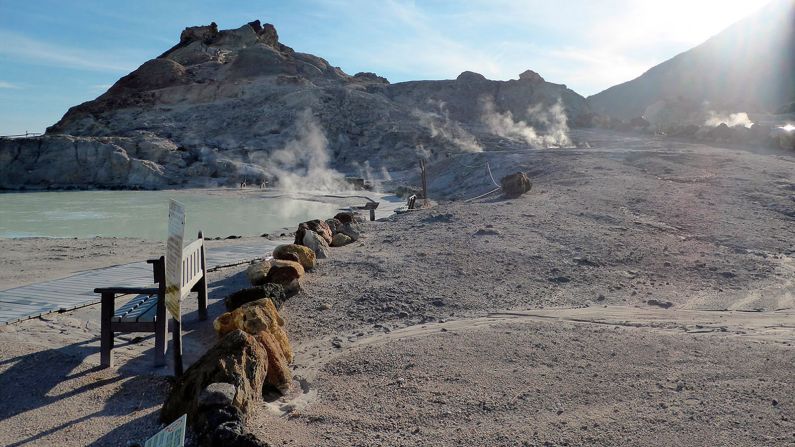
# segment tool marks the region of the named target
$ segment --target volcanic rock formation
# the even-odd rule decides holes
[[[475,73],[465,72],[455,80],[393,83],[371,72],[350,76],[320,57],[298,52],[280,42],[274,26],[254,21],[234,30],[219,30],[215,24],[185,28],[177,45],[122,78],[100,97],[72,108],[40,138],[0,141],[0,188],[94,187],[144,187],[230,185],[245,180],[256,183],[279,181],[284,173],[299,169],[307,176],[329,166],[351,172],[357,164],[370,159],[373,168],[399,169],[414,165],[418,156],[433,159],[464,151],[481,151],[478,135],[490,132],[483,124],[481,103],[486,100],[500,112],[509,112],[518,120],[532,121],[531,111],[561,102],[570,122],[588,113],[585,99],[562,85],[551,84],[530,70],[511,82],[491,81]]]

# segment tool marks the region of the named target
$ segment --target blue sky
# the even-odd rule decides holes
[[[120,77],[174,45],[183,27],[217,22],[221,29],[235,28],[255,19],[275,24],[282,42],[297,50],[322,56],[347,72],[374,71],[394,82],[422,79],[450,79],[465,70],[477,71],[492,79],[512,79],[526,69],[533,69],[550,81],[565,84],[586,96],[638,76],[649,68],[701,42],[765,4],[767,0],[557,0],[451,0],[406,1],[394,0],[203,1],[161,0],[0,0],[0,135],[42,130],[58,120],[70,107],[100,95]]]

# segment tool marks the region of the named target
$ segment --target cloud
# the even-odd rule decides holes
[[[0,80],[0,89],[20,89],[23,88],[15,84],[5,81]]]
[[[325,20],[346,23],[336,28],[342,33],[354,33],[355,37],[336,36],[347,44],[325,48],[324,57],[352,60],[358,70],[376,71],[398,80],[453,78],[465,70],[476,71],[492,79],[514,79],[525,69],[534,69],[551,82],[564,83],[582,94],[593,94],[613,85],[633,79],[655,65],[697,45],[766,4],[770,0],[671,0],[663,5],[657,0],[621,0],[549,2],[545,0],[470,0],[466,2],[424,2],[393,0],[383,2],[322,0],[317,3]]]
[[[105,72],[122,73],[130,72],[137,67],[131,63],[129,55],[119,51],[110,52],[102,52],[70,47],[37,40],[15,32],[0,31],[0,40],[3,44],[0,48],[0,55],[5,56],[17,61],[27,61],[49,66]]]
[[[412,2],[392,0],[377,3],[357,1],[347,3],[333,0],[327,0],[322,3],[336,12],[342,10],[353,12],[344,19],[351,20],[356,31],[355,35],[340,36],[341,39],[351,38],[360,42],[356,45],[341,45],[328,51],[345,53],[348,60],[356,60],[362,70],[397,73],[401,80],[434,79],[454,77],[466,70],[475,70],[489,77],[499,77],[503,74],[498,63],[486,52],[469,46],[447,33],[436,21],[437,17]],[[369,44],[361,46],[360,37],[367,34]]]

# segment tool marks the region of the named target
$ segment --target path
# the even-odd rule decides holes
[[[62,312],[97,303],[100,295],[93,293],[94,288],[111,286],[138,287],[152,287],[152,266],[143,261],[134,263],[81,272],[68,277],[0,291],[0,324],[9,324],[57,311]],[[206,255],[208,270],[238,264],[262,257],[264,253],[269,253],[276,244],[272,246],[231,246],[220,248],[208,248]]]
[[[620,306],[595,306],[579,308],[557,308],[517,311],[493,312],[486,315],[447,321],[417,324],[385,332],[372,331],[372,326],[361,327],[358,331],[369,334],[334,346],[330,337],[319,338],[295,345],[296,361],[294,367],[300,374],[298,381],[301,387],[296,387],[286,396],[265,403],[269,412],[280,417],[286,417],[294,411],[300,411],[317,399],[317,392],[312,386],[318,375],[328,364],[361,349],[386,345],[390,343],[413,344],[420,338],[436,336],[443,332],[463,334],[469,331],[487,330],[502,327],[506,324],[530,324],[538,322],[553,322],[583,325],[606,325],[614,328],[705,337],[734,337],[769,341],[790,346],[795,340],[795,311],[789,310],[770,312],[717,311]]]

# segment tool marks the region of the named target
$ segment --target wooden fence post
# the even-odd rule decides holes
[[[422,184],[423,195],[424,205],[428,205],[429,202],[427,184],[427,173],[426,164],[424,159],[420,159],[421,180]]]

